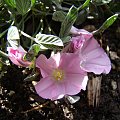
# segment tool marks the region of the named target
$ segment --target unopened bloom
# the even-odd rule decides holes
[[[61,53],[63,54],[58,53],[52,56],[48,59],[43,55],[40,55],[36,60],[36,68],[37,66],[40,70],[43,78],[35,85],[35,88],[39,96],[44,97],[42,98],[54,100],[62,98],[65,95],[74,95],[80,92],[81,89],[83,89],[85,90],[88,78],[87,77],[86,72],[81,69],[80,68],[78,64],[79,64],[79,60],[77,55],[72,53]]]
[[[7,47],[7,48],[9,59],[16,65],[26,67],[30,65],[31,63],[31,62],[24,60],[23,57],[26,53],[26,52],[22,47],[22,46],[17,47],[19,48]]]
[[[73,36],[84,35],[86,36],[83,36],[87,39],[88,39],[93,36],[93,34],[89,32],[84,29],[77,29],[76,27],[72,26],[70,32]]]
[[[74,27],[72,27],[71,32],[72,34],[73,32],[73,36],[69,45],[66,47],[64,53],[65,51],[76,53],[78,54],[81,61],[80,63],[80,67],[87,72],[92,72],[96,74],[106,73],[106,74],[110,72],[111,68],[111,64],[110,60],[107,55],[103,49],[104,48],[101,48],[97,41],[93,36],[91,32],[90,34],[88,31],[82,29],[78,29]]]

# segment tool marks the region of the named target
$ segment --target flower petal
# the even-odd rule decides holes
[[[26,67],[30,65],[31,64],[33,63],[28,61],[21,59],[16,60],[19,62],[20,66]]]
[[[89,39],[93,36],[92,33],[89,32],[83,29],[77,29],[76,27],[72,26],[70,32],[72,34],[74,35],[72,36],[77,36],[84,35],[84,37],[85,39]]]
[[[80,52],[80,58],[83,60],[80,65],[81,65],[82,69],[88,72],[92,72],[96,74],[106,73],[106,74],[110,72],[111,67],[111,63],[107,55],[104,51],[100,46],[97,41],[93,38],[85,42],[81,50],[80,49],[81,54]]]
[[[15,64],[19,66],[20,66],[20,63],[18,61],[16,55],[15,57],[16,48],[15,50],[11,47],[7,47],[8,55],[10,60]]]
[[[16,65],[21,66],[21,65],[16,58],[10,56],[9,58],[12,62],[13,63]]]
[[[58,52],[59,53],[55,54],[48,59],[49,63],[53,66],[54,66],[54,68],[58,67],[60,62],[61,54]]]
[[[53,70],[56,66],[56,62],[53,58],[47,59],[45,55],[41,54],[36,60],[36,67],[40,68],[42,76],[45,77],[51,74],[51,70],[52,72]]]
[[[22,47],[23,46],[19,46],[18,48],[7,47],[8,55],[10,60],[15,64],[19,66],[27,67],[28,66],[32,63],[31,62],[23,60],[23,57],[26,52]]]
[[[62,69],[67,73],[79,73],[83,74],[87,72],[84,72],[80,67],[80,60],[78,54],[72,53],[62,53],[61,55],[60,64],[59,68]]]
[[[84,54],[85,54],[93,50],[99,48],[97,47],[101,47],[100,46],[97,41],[94,37],[91,38],[85,41],[83,46],[81,50],[81,53]]]
[[[79,48],[80,50],[83,45],[85,41],[84,36],[82,34],[81,36],[73,37],[72,36],[71,49],[73,50],[70,50],[74,52],[77,51]]]
[[[52,80],[52,78],[50,77],[45,77],[47,78],[42,78],[37,84],[36,86],[35,84],[35,88],[39,96],[44,97],[42,98],[54,100],[62,98],[65,94],[64,88],[64,84],[56,82],[57,81]]]
[[[26,52],[22,46],[19,46],[18,48],[19,52],[24,53],[25,55]]]
[[[87,40],[90,39],[93,35],[93,34],[83,29],[79,29],[78,33],[80,33],[77,35],[81,36],[85,37],[83,38]]]
[[[76,35],[74,34],[79,34],[78,31],[80,30],[75,27],[73,25],[70,30],[70,33]]]
[[[87,75],[79,74],[67,74],[65,80],[65,90],[66,94],[70,95],[74,95],[79,93],[81,89],[84,89],[85,91],[88,79]]]

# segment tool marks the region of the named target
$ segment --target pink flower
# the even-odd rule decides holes
[[[85,90],[88,78],[87,77],[86,72],[81,69],[80,68],[78,64],[79,64],[79,62],[78,55],[71,53],[61,53],[63,54],[58,53],[48,59],[43,55],[40,55],[36,60],[36,65],[40,70],[43,77],[35,86],[36,92],[37,90],[38,95],[44,98],[54,100],[62,98],[65,95],[74,95],[80,92],[81,89],[83,89]]]
[[[82,35],[87,39],[88,39],[93,36],[93,34],[83,29],[78,29],[75,27],[73,25],[70,31],[70,33],[74,36]]]
[[[111,64],[110,60],[107,55],[104,51],[100,46],[93,36],[91,32],[90,34],[88,31],[82,29],[78,29],[74,27],[73,27],[71,32],[76,36],[72,37],[71,42],[65,49],[64,51],[63,49],[63,52],[67,51],[69,52],[73,52],[78,54],[81,62],[80,63],[80,67],[84,70],[88,72],[92,72],[96,74],[106,73],[106,74],[110,72],[111,68]]]
[[[30,65],[31,63],[31,62],[23,60],[23,56],[24,56],[26,52],[22,47],[22,46],[17,47],[19,48],[7,47],[7,48],[9,59],[16,65],[26,67]]]

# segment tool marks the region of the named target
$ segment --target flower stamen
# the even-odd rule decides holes
[[[53,78],[58,81],[59,81],[63,80],[64,76],[64,71],[59,69],[55,69],[53,72]]]

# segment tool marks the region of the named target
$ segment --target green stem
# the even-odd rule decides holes
[[[4,57],[8,58],[8,54],[7,54],[4,52],[0,50],[0,55],[4,56]]]
[[[20,31],[21,34],[26,37],[34,41],[35,41],[35,38],[30,36],[30,35],[27,34],[22,31]]]

